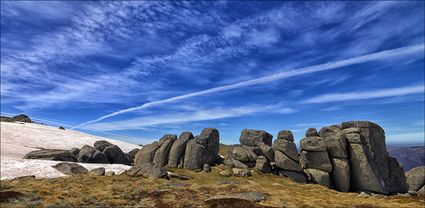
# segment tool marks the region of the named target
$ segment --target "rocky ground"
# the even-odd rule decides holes
[[[107,176],[80,175],[67,177],[38,179],[32,178],[24,178],[13,180],[2,180],[1,187],[1,207],[76,207],[87,206],[91,207],[120,206],[143,207],[226,207],[229,203],[233,203],[232,207],[392,207],[422,207],[425,202],[425,198],[417,196],[388,196],[338,192],[316,184],[298,184],[287,178],[269,174],[262,174],[254,171],[252,177],[226,177],[218,174],[228,167],[222,166],[213,167],[212,172],[195,172],[183,169],[168,169],[166,170],[193,177],[189,180],[168,179],[152,179],[136,177],[130,177],[125,175]],[[221,206],[215,206],[221,201]]]

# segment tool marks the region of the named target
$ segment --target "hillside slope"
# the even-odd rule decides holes
[[[140,148],[140,146],[116,140],[95,136],[72,130],[61,130],[56,127],[49,126],[33,123],[19,123],[1,122],[1,158],[16,158],[21,159],[28,152],[42,148],[47,149],[70,149],[74,147],[80,148],[85,145],[93,145],[94,142],[98,140],[106,140],[113,144],[118,145],[125,153],[135,148]]]
[[[70,149],[74,147],[80,148],[85,145],[93,146],[93,143],[97,140],[106,140],[119,146],[124,152],[128,152],[133,149],[137,148],[141,148],[140,146],[124,142],[91,135],[72,130],[60,130],[56,127],[47,126],[34,123],[19,123],[1,122],[1,174],[1,179],[11,179],[16,177],[33,175],[39,178],[51,178],[64,176],[65,175],[51,167],[61,161],[33,160],[22,159],[28,152],[42,148],[47,149]],[[99,167],[103,167],[108,171],[113,171],[118,174],[130,168],[131,166],[116,164],[90,164],[84,163],[83,166],[89,170]]]

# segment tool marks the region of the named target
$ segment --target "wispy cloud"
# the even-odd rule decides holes
[[[387,136],[388,140],[388,142],[401,143],[415,143],[424,144],[425,132],[423,131],[421,132],[416,132],[397,134],[392,134]]]
[[[79,125],[77,127],[86,125],[90,123],[93,123],[118,115],[147,108],[190,98],[221,92],[227,91],[260,84],[267,83],[287,78],[320,72],[343,67],[375,60],[380,60],[396,56],[408,55],[409,54],[421,52],[424,50],[424,44],[417,45],[388,50],[379,52],[356,57],[344,60],[332,62],[296,69],[285,71],[278,73],[229,85],[226,85],[209,89],[187,94],[151,102],[146,103],[142,105],[117,111]]]
[[[424,92],[424,84],[419,84],[419,85],[404,87],[395,88],[391,88],[375,90],[362,91],[354,92],[334,93],[317,96],[303,101],[301,103],[307,104],[337,102],[358,100],[373,99],[391,97],[422,93]]]
[[[142,129],[148,127],[174,124],[187,123],[197,121],[204,121],[238,117],[256,114],[259,113],[269,112],[285,114],[296,112],[293,109],[282,106],[282,104],[275,105],[271,105],[261,106],[257,105],[236,107],[232,108],[211,108],[205,109],[201,108],[194,111],[174,113],[170,113],[158,115],[141,117],[132,119],[128,119],[119,121],[99,123],[86,125],[85,128],[101,131],[126,130],[131,129]]]

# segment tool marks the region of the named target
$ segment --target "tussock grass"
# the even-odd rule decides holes
[[[10,191],[21,193],[15,198],[10,198],[0,203],[1,207],[104,207],[118,206],[139,207],[204,207],[206,198],[216,195],[252,191],[267,193],[268,198],[259,205],[278,207],[353,207],[357,208],[380,207],[424,207],[425,197],[403,197],[399,196],[381,197],[361,197],[355,193],[341,193],[315,184],[298,184],[286,178],[268,174],[254,173],[252,177],[241,178],[237,177],[224,177],[219,175],[219,171],[227,168],[223,166],[213,167],[213,172],[207,173],[176,169],[169,169],[169,171],[192,176],[192,180],[183,181],[177,180],[153,179],[129,177],[124,175],[112,176],[98,176],[84,175],[51,179],[39,179],[29,178],[14,180],[1,181],[1,192]]]

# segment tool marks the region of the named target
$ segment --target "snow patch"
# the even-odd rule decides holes
[[[56,127],[49,126],[33,123],[18,123],[0,122],[1,138],[1,168],[0,170],[1,180],[14,178],[23,176],[34,175],[38,178],[50,178],[67,176],[50,166],[52,166],[62,161],[36,160],[32,160],[22,159],[28,152],[40,149],[59,149],[68,150],[74,147],[80,148],[85,145],[93,146],[94,142],[98,140],[105,140],[120,147],[124,152],[128,152],[136,148],[140,149],[140,146],[116,140],[95,136],[72,130],[61,130]],[[117,175],[132,167],[130,166],[118,164],[98,164],[78,163],[89,170],[100,167],[104,167],[108,171],[114,171]]]

